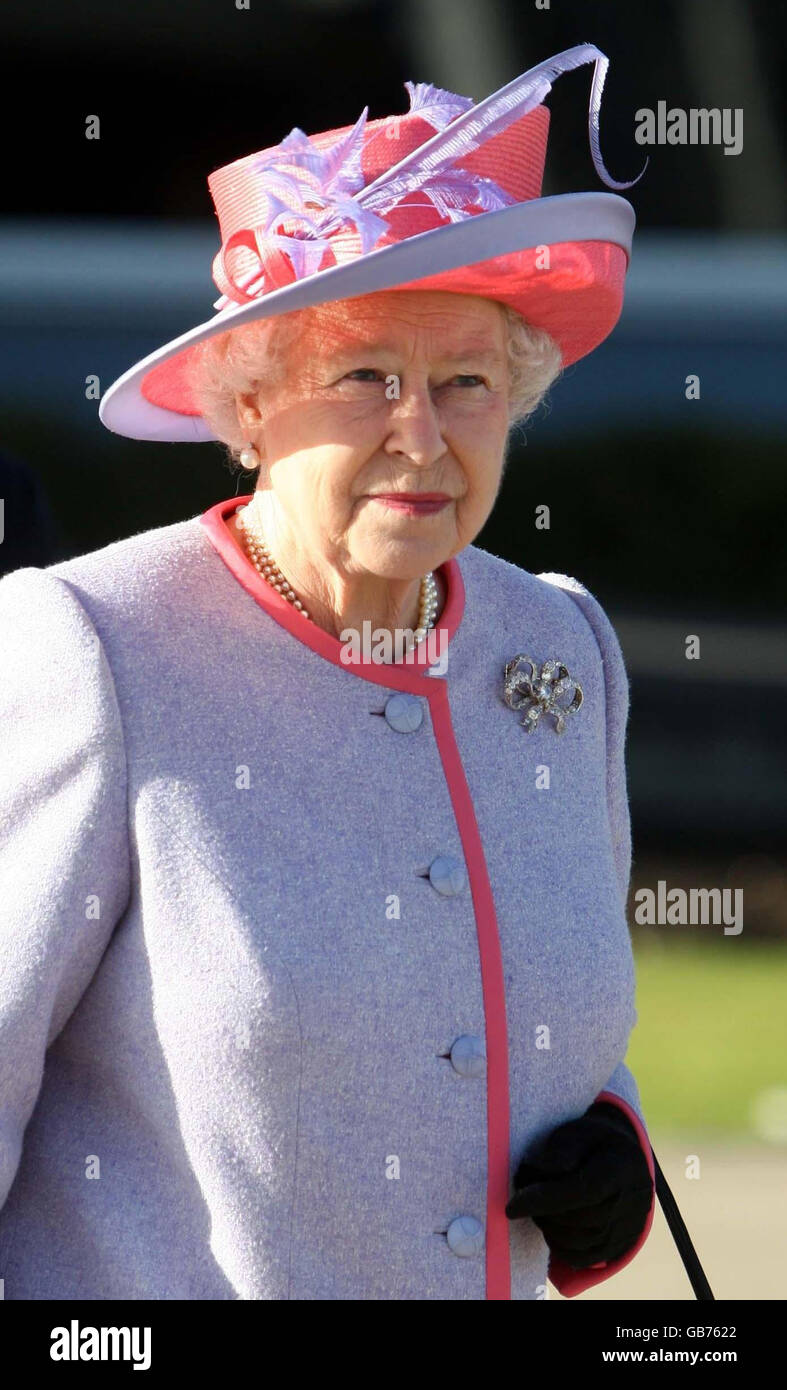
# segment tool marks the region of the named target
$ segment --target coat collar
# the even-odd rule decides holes
[[[222,500],[199,516],[216,551],[246,592],[281,626],[322,658],[367,681],[389,688],[428,696],[443,677],[428,674],[428,654],[424,646],[418,647],[412,660],[384,664],[364,660],[348,664],[341,660],[342,645],[338,639],[304,617],[263,579],[236,546],[225,520],[234,510],[248,502],[253,494]],[[446,601],[441,615],[436,624],[439,642],[448,644],[457,631],[464,613],[465,593],[461,572],[456,558],[452,557],[438,568],[446,586]]]

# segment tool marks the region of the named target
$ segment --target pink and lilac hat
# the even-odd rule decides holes
[[[631,188],[610,178],[600,155],[598,117],[608,58],[592,45],[582,44],[541,63],[479,103],[426,84],[406,83],[411,108],[405,114],[367,121],[367,107],[354,125],[309,136],[296,127],[279,145],[242,158],[213,172],[207,180],[219,221],[221,246],[213,262],[213,278],[221,294],[214,316],[154,351],[119,377],[102,398],[98,415],[108,429],[131,438],[170,441],[203,441],[214,437],[193,399],[188,379],[196,347],[207,338],[244,324],[329,302],[392,289],[440,290],[489,297],[511,306],[532,324],[548,331],[559,345],[564,367],[587,355],[610,334],[620,315],[636,216],[630,202],[614,193],[590,192],[541,197],[550,112],[542,103],[556,77],[585,63],[594,62],[589,111],[590,144],[595,170],[609,188]]]

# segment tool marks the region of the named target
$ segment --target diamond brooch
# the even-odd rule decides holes
[[[555,733],[563,733],[568,716],[577,713],[583,701],[582,687],[570,675],[567,667],[559,660],[546,660],[539,671],[537,664],[526,655],[520,653],[504,665],[504,701],[512,710],[526,709],[520,722],[528,733],[533,732],[543,714],[550,714],[555,719]],[[567,703],[563,702],[565,696],[569,697]]]

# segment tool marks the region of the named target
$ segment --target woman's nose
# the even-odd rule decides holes
[[[402,390],[400,398],[391,400],[388,417],[389,429],[385,447],[387,452],[406,454],[416,464],[423,467],[429,466],[442,457],[447,450],[439,414],[428,387]]]

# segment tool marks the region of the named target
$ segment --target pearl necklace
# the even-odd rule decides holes
[[[259,521],[255,516],[255,505],[257,497],[256,491],[251,502],[242,507],[237,508],[235,514],[246,554],[257,571],[278,592],[292,604],[308,620],[309,614],[281,571],[275,563],[267,547]],[[439,601],[437,588],[433,572],[429,572],[421,581],[419,600],[418,626],[415,631],[413,645],[417,645],[424,640],[429,629],[434,626]]]

